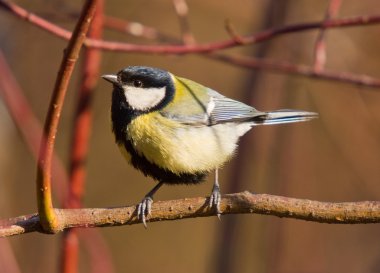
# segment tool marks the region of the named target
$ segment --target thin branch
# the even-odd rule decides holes
[[[2,51],[0,49],[0,95],[3,99],[6,106],[17,128],[20,132],[22,138],[36,160],[38,156],[38,149],[42,135],[42,127],[39,120],[38,120],[25,96],[23,91],[19,85],[6,60]],[[54,192],[60,204],[63,204],[63,201],[67,194],[67,185],[68,179],[66,171],[63,166],[62,162],[55,153],[53,156],[53,171],[52,173],[55,190]]]
[[[203,56],[247,68],[274,70],[279,72],[312,77],[320,79],[343,82],[376,88],[380,87],[380,79],[367,76],[344,72],[326,71],[314,71],[314,69],[307,66],[299,65],[295,65],[291,63],[268,60],[259,60],[245,57],[231,56],[213,53],[214,54],[206,54]],[[308,23],[291,25],[264,31],[251,36],[239,36],[240,40],[232,39],[236,45],[241,43],[240,39],[244,39],[244,43],[252,42],[253,43],[261,42],[275,37],[280,34],[289,33],[295,31],[309,30],[313,28],[320,28],[321,26],[325,28],[336,27],[342,27],[380,23],[380,15],[375,15],[371,16],[361,16],[342,19],[336,19],[318,23]],[[85,44],[87,46],[105,50],[119,50],[127,52],[146,53],[166,53],[162,49],[174,48],[173,54],[196,53],[200,52],[186,51],[186,48],[198,46],[174,46],[176,45],[166,46],[153,45],[151,46],[110,42],[87,38]],[[19,17],[28,21],[46,31],[66,40],[70,38],[71,34],[70,32],[55,25],[29,12],[14,4],[11,4],[0,0],[0,7],[4,7]],[[146,27],[140,24],[139,27],[142,34],[145,38]],[[117,23],[119,24],[118,28],[122,28],[122,20],[119,19]],[[248,40],[253,37],[257,38],[253,41]],[[205,44],[199,47],[209,47]]]
[[[38,155],[38,148],[42,134],[42,127],[39,120],[36,117],[24,95],[24,92],[18,84],[6,60],[2,51],[0,49],[0,76],[0,94],[11,116],[15,123],[16,127],[20,132],[22,139],[30,150],[35,160]],[[98,229],[91,232],[83,232],[79,234],[85,242],[86,249],[90,254],[91,260],[100,268],[98,272],[114,272],[109,252],[102,236],[98,233]],[[57,197],[60,204],[64,203],[63,201],[67,194],[67,182],[68,180],[66,172],[60,159],[55,153],[53,156],[53,172],[52,170],[53,194]],[[96,247],[96,251],[92,250]]]
[[[282,62],[274,61],[267,59],[259,59],[248,57],[232,56],[223,54],[212,54],[211,56],[214,58],[227,63],[231,63],[243,67],[253,69],[264,69],[271,70],[283,73],[306,76],[308,77],[326,80],[335,81],[359,85],[375,88],[380,88],[380,79],[371,77],[366,75],[361,75],[345,72],[340,72],[324,70],[322,71],[316,71],[313,67],[302,65],[297,65],[292,63],[286,62]]]
[[[233,39],[215,42],[193,45],[140,45],[116,42],[104,41],[92,39],[87,39],[85,44],[92,47],[105,50],[127,52],[154,54],[179,54],[202,53],[209,53],[242,45],[240,42]],[[371,16],[361,16],[338,19],[332,19],[327,21],[296,24],[271,29],[254,34],[241,37],[246,42],[243,44],[254,44],[272,39],[281,35],[286,34],[322,28],[338,28],[362,25],[376,24],[380,23],[380,15],[375,15]]]
[[[85,178],[85,164],[88,151],[89,138],[92,124],[92,116],[91,105],[95,88],[98,81],[101,58],[101,52],[98,50],[90,48],[85,48],[84,53],[82,67],[82,80],[80,89],[78,95],[78,99],[76,111],[74,119],[73,133],[71,146],[70,165],[69,173],[70,175],[70,184],[69,201],[66,205],[71,208],[77,208],[81,206],[81,201],[83,194]],[[103,0],[99,0],[97,8],[91,25],[88,33],[88,37],[93,37],[98,39],[102,37],[103,29]]]
[[[181,33],[183,44],[188,45],[194,45],[195,43],[195,39],[190,29],[190,24],[188,18],[188,6],[185,0],[172,0],[177,16],[178,16]]]
[[[249,44],[250,42],[248,39],[246,42],[245,37],[241,36],[236,30],[231,21],[227,19],[225,22],[225,29],[229,35],[230,35],[232,39],[234,39],[237,43],[242,45]]]
[[[8,11],[20,18],[29,22],[33,25],[34,25],[55,35],[66,40],[69,40],[71,36],[71,32],[58,26],[58,25],[52,23],[30,12],[18,5],[14,3],[8,1],[2,0],[0,0],[0,8],[2,8]]]
[[[234,47],[241,45],[239,42],[233,39],[194,45],[142,45],[92,39],[87,38],[84,43],[87,46],[103,50],[127,52],[134,53],[157,54],[175,54],[208,53]],[[366,15],[329,20],[318,22],[301,23],[270,29],[250,35],[242,36],[246,44],[253,44],[266,41],[287,33],[293,33],[317,29],[339,28],[375,24],[380,23],[380,15]],[[0,0],[0,7],[11,12],[12,14],[29,22],[36,26],[57,36],[65,39],[69,39],[71,33],[66,30],[45,20],[13,3],[2,0]]]
[[[91,268],[89,272],[96,273],[105,273],[103,272],[111,273],[116,272],[114,268],[111,253],[109,246],[104,237],[100,231],[96,229],[78,229],[80,241],[85,247],[87,252],[86,256],[90,257],[89,263]]]
[[[316,68],[303,65],[298,65],[287,62],[276,61],[264,58],[265,59],[260,59],[248,57],[234,56],[219,53],[204,54],[204,57],[224,62],[225,63],[239,66],[250,69],[263,69],[275,71],[280,73],[293,74],[308,77],[313,77],[319,79],[327,80],[359,85],[376,88],[380,88],[380,79],[379,79],[365,75],[358,75],[353,73],[329,71],[319,71],[314,69]],[[244,44],[245,42],[239,34],[235,30],[229,21],[226,21],[226,28],[230,35],[238,42]],[[126,32],[128,28],[129,22],[119,19],[117,20],[118,26],[115,30],[122,30],[122,32]],[[155,29],[144,25],[139,25],[142,34],[148,31],[152,31]],[[165,37],[175,42],[179,43],[179,40],[167,35]],[[140,37],[148,39],[154,39],[154,37],[142,35]],[[158,37],[164,35],[156,30]],[[105,24],[109,27],[115,27],[111,24]],[[127,33],[134,35],[131,31]],[[106,16],[105,23],[108,20]]]
[[[326,31],[323,27],[319,32],[318,36],[315,43],[314,50],[314,70],[317,72],[321,71],[324,69],[326,61],[326,50],[325,35]],[[324,20],[329,20],[337,15],[340,7],[342,3],[342,0],[330,0],[329,5],[326,12]]]
[[[88,151],[89,140],[92,124],[92,112],[91,108],[93,95],[99,76],[99,72],[101,57],[101,51],[90,48],[85,48],[81,74],[82,74],[82,79],[77,101],[76,112],[74,118],[74,124],[72,134],[72,140],[71,147],[69,176],[70,174],[69,194],[65,204],[65,208],[78,208],[82,207],[82,201],[84,190],[86,171],[86,162]],[[62,246],[60,272],[65,273],[69,273],[78,272],[79,248],[78,230],[74,229],[65,230],[62,240]],[[103,29],[103,24],[104,0],[98,0],[96,11],[88,32],[88,37],[99,39],[102,37]]]
[[[110,29],[113,29],[123,33],[131,35],[137,37],[164,42],[168,41],[174,43],[179,43],[181,42],[171,36],[160,32],[155,29],[156,28],[146,26],[138,22],[134,22],[121,19],[110,16],[104,16],[104,26]]]
[[[79,240],[78,236],[77,231],[76,229],[68,229],[63,231],[63,240],[61,250],[61,256],[59,269],[61,273],[74,273],[78,272],[79,249]]]
[[[41,219],[41,223],[44,229],[48,232],[53,232],[59,224],[53,208],[51,193],[51,174],[52,158],[57,130],[65,96],[71,75],[79,55],[80,50],[84,41],[89,25],[94,14],[97,0],[87,0],[83,7],[82,12],[64,55],[58,74],[50,103],[49,108],[44,127],[44,132],[41,143],[37,167],[37,195],[38,209]]]
[[[13,251],[12,246],[10,242],[10,240],[3,238],[1,239],[0,240],[0,267],[2,272],[19,273],[21,273],[21,271],[15,255],[15,251]]]
[[[339,203],[322,202],[309,200],[284,197],[265,194],[253,194],[246,191],[244,192],[224,195],[222,199],[220,208],[222,214],[259,214],[303,220],[322,223],[339,224],[357,224],[380,223],[380,201],[345,202]],[[59,225],[54,231],[56,232],[75,227],[102,227],[126,225],[141,224],[141,222],[136,215],[136,206],[128,206],[130,207],[109,208],[65,209],[55,209]],[[165,201],[158,201],[152,204],[152,212],[147,221],[153,222],[191,218],[215,216],[215,212],[208,208],[208,198],[198,197],[177,200]],[[33,214],[0,221],[0,237],[4,237],[31,232],[46,232],[41,227],[39,223],[39,218],[37,214]]]

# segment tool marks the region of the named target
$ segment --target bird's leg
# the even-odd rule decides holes
[[[215,207],[216,212],[219,219],[220,219],[220,204],[221,196],[219,184],[218,179],[218,169],[215,169],[215,174],[214,183],[211,195],[209,200],[209,204],[210,208]]]
[[[153,202],[153,196],[156,192],[163,184],[163,182],[159,182],[153,189],[146,194],[142,201],[138,204],[137,209],[137,217],[142,220],[142,224],[143,223],[145,228],[147,228],[146,221],[146,217],[150,215],[151,211],[151,206]]]

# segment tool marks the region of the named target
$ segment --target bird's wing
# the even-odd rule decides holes
[[[276,124],[303,121],[317,117],[317,113],[295,110],[280,110],[269,112],[263,112],[259,111],[254,108],[243,103],[226,97],[211,89],[190,80],[174,76],[176,88],[176,94],[174,100],[167,106],[163,109],[159,111],[161,115],[169,119],[182,124],[194,126],[210,126],[223,123],[234,122],[251,122],[256,125]]]
[[[159,112],[167,118],[183,124],[196,126],[213,125],[230,122],[242,122],[260,116],[265,116],[266,113],[258,111],[252,107],[240,102],[228,98],[213,90],[186,79],[175,77],[178,81],[177,92],[183,92],[175,99],[175,103],[169,105]]]
[[[250,106],[243,103],[226,97],[222,95],[211,89],[208,89],[208,91],[210,98],[208,109],[210,109],[209,113],[208,113],[211,125],[216,124],[230,122],[242,122],[254,119],[255,117],[266,116],[266,112],[261,112]]]

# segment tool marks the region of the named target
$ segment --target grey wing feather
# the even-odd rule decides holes
[[[160,111],[161,115],[172,120],[174,120],[183,124],[195,126],[214,125],[221,123],[234,122],[243,122],[258,117],[265,116],[266,112],[261,112],[252,107],[238,101],[233,100],[226,97],[211,89],[208,89],[207,92],[209,96],[209,100],[204,102],[201,108],[204,109],[200,112],[189,114],[184,111],[176,109],[175,111]],[[181,109],[187,105],[181,105]]]
[[[261,112],[252,107],[245,104],[241,102],[225,97],[213,90],[209,89],[209,93],[211,98],[209,103],[210,105],[209,109],[212,110],[208,114],[211,125],[220,123],[233,122],[243,122],[249,120],[256,118],[254,117],[266,116],[266,112]]]
[[[191,125],[195,126],[208,124],[207,123],[207,116],[204,114],[198,114],[186,115],[179,113],[173,113],[162,111],[160,111],[160,114],[165,117],[171,120],[187,125]]]

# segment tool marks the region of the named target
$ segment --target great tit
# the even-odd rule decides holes
[[[116,142],[127,161],[146,176],[153,178],[158,183],[152,190],[148,192],[138,206],[137,211],[138,218],[146,225],[146,218],[150,214],[154,193],[164,184],[197,184],[203,181],[208,173],[215,171],[215,177],[212,192],[209,201],[209,207],[215,209],[219,218],[220,212],[219,205],[221,197],[218,180],[218,169],[224,165],[234,155],[239,138],[256,125],[263,125],[305,121],[316,117],[317,113],[294,110],[280,110],[269,112],[262,112],[241,102],[228,98],[209,88],[190,80],[176,76],[168,71],[156,68],[141,66],[130,66],[123,69],[116,74],[103,75],[102,77],[113,84],[111,113],[112,127]]]

